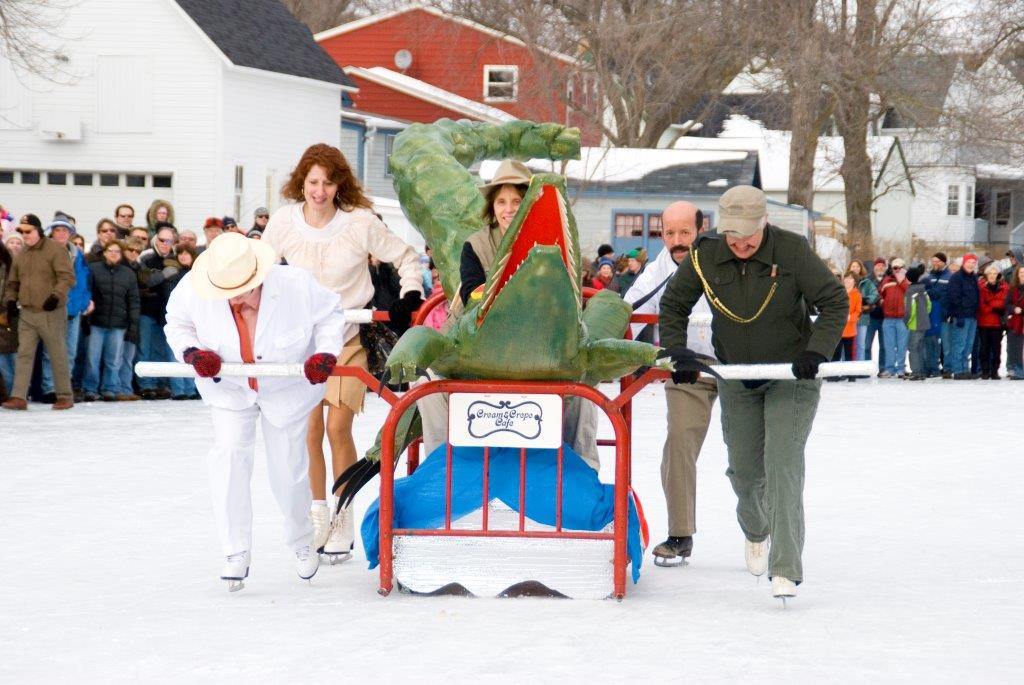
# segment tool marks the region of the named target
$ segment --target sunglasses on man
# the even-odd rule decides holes
[[[36,232],[36,229],[32,228],[25,230],[20,229],[22,228],[18,228],[17,227],[16,232],[23,235],[28,235],[32,233]]]

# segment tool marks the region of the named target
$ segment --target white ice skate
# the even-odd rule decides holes
[[[759,542],[753,542],[749,540],[745,540],[745,559],[747,568],[750,573],[755,576],[760,576],[764,574],[767,569],[769,550],[769,539]]]
[[[774,597],[782,600],[785,607],[787,598],[791,598],[796,596],[796,586],[794,582],[782,576],[774,576],[771,581],[772,589],[772,593]]]
[[[319,555],[311,549],[311,545],[304,545],[295,551],[297,562],[297,571],[300,578],[304,580],[310,580],[316,573],[319,567],[320,560]]]
[[[314,503],[311,507],[310,516],[314,529],[314,547],[318,552],[322,552],[324,546],[327,541],[331,531],[331,516],[329,507],[325,504],[318,504]]]
[[[327,541],[322,550],[327,557],[329,564],[341,563],[348,560],[354,547],[354,528],[353,517],[350,507],[344,507],[336,515]]]
[[[244,579],[248,577],[250,556],[248,551],[245,551],[227,556],[221,570],[221,579],[228,582],[228,592],[235,592],[244,588]]]

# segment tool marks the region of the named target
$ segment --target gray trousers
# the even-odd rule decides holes
[[[57,397],[63,399],[71,399],[73,395],[68,354],[66,349],[65,338],[67,322],[66,308],[62,305],[50,312],[24,309],[20,311],[18,334],[19,342],[14,381],[10,396],[26,400],[31,379],[38,342],[41,340],[50,358],[53,375],[54,390]]]
[[[922,375],[926,375],[925,358],[925,350],[926,330],[910,331],[908,341],[910,369],[913,374]]]
[[[802,381],[790,380],[771,381],[754,389],[744,387],[741,381],[720,381],[718,387],[721,404],[723,435],[727,447],[729,465],[726,473],[738,498],[737,516],[740,527],[748,540],[759,542],[770,536],[769,576],[778,575],[797,582],[803,579],[801,556],[804,542],[804,517],[802,499],[805,468],[805,448],[819,401],[821,380]]]
[[[678,384],[668,381],[665,386],[667,407],[667,433],[661,465],[661,475],[668,513],[668,535],[678,537],[691,536],[696,532],[695,515],[696,489],[696,463],[708,430],[713,406],[718,396],[717,386],[713,380],[703,377],[694,384]]]
[[[579,398],[567,399],[563,419],[563,439],[594,471],[599,471],[600,465],[596,436],[598,417],[598,409],[592,402]],[[448,397],[446,393],[438,393],[424,397],[416,402],[422,418],[424,456],[428,455],[447,440],[448,414]]]

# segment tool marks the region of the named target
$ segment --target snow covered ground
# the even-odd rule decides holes
[[[352,683],[380,677],[420,682],[607,682],[619,680],[805,682],[1023,682],[1024,551],[1019,522],[1024,493],[1024,383],[930,381],[920,384],[875,381],[827,384],[807,455],[805,582],[786,610],[744,568],[717,414],[699,465],[698,534],[690,567],[657,568],[648,562],[624,602],[376,595],[377,573],[367,571],[359,547],[353,562],[321,569],[311,585],[296,580],[291,554],[280,545],[281,524],[259,460],[254,481],[256,543],[251,575],[243,592],[229,595],[217,577],[220,560],[208,500],[204,458],[210,433],[208,413],[199,402],[97,403],[58,413],[36,404],[28,413],[4,412],[0,420],[0,681],[296,682],[319,676]],[[658,467],[663,436],[664,393],[653,385],[635,403],[634,482],[646,508],[654,543],[664,538],[665,525]],[[384,417],[385,405],[375,398],[357,423],[359,447],[366,447]],[[356,503],[360,516],[374,495],[369,487]]]

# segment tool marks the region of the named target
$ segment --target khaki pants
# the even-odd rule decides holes
[[[64,305],[51,312],[22,309],[20,313],[18,333],[19,342],[14,383],[10,396],[26,400],[34,364],[36,348],[41,339],[50,358],[53,375],[55,393],[58,398],[72,399],[73,395],[69,365],[69,360],[65,342],[67,316]]]
[[[661,475],[668,513],[668,535],[676,537],[692,536],[695,532],[696,463],[708,430],[713,406],[718,396],[717,387],[713,380],[702,378],[695,384],[675,384],[670,381],[666,383],[667,419],[667,433],[661,466]]]
[[[820,397],[821,380],[792,380],[772,381],[753,389],[744,387],[741,381],[720,381],[718,387],[721,403],[723,434],[728,451],[728,468],[726,473],[738,498],[737,516],[740,527],[748,540],[759,542],[771,535],[768,576],[778,575],[797,582],[803,579],[801,558],[804,541],[804,517],[802,500],[805,466],[804,452]]]

